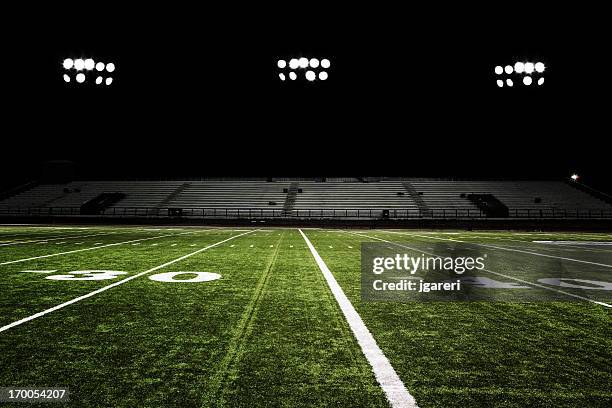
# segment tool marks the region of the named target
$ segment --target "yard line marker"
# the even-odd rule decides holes
[[[387,358],[379,347],[374,338],[329,269],[308,238],[301,229],[298,229],[306,243],[344,315],[353,333],[359,344],[364,355],[371,366],[377,380],[384,392],[392,408],[417,408],[417,404],[414,398],[408,391]]]
[[[232,247],[232,248],[236,246],[233,244],[229,246]]]
[[[15,260],[10,261],[0,262],[0,266],[5,265],[23,262],[33,260],[46,258],[63,255],[88,251],[109,247],[143,241],[168,237],[179,235],[183,234],[168,234],[170,235],[165,235],[154,237],[145,238],[114,243],[86,248],[57,253],[38,256],[34,257],[26,258]]]
[[[251,246],[250,244],[250,248],[253,248],[254,247],[253,243]]]
[[[134,246],[139,245],[141,244],[139,243],[133,243],[132,245]]]
[[[607,303],[602,302],[561,290],[549,287],[541,284],[535,283],[518,278],[517,278],[487,269],[483,269],[481,270],[489,273],[534,286],[540,288],[555,292],[579,299],[583,300],[610,308],[612,308],[612,305]],[[391,243],[397,246],[401,247],[433,256],[439,256],[435,254],[430,252],[424,251],[421,249],[414,248],[404,245],[379,238],[374,237],[363,234],[359,234],[351,232],[346,232],[355,235],[372,239],[376,239],[383,242]]]
[[[23,270],[22,273],[39,273],[44,274],[57,272],[57,270]]]
[[[245,233],[236,235],[233,236],[190,253],[145,271],[108,285],[86,294],[43,311],[14,322],[4,326],[0,327],[0,332],[3,332],[11,328],[43,316],[52,312],[86,299],[139,277],[166,267],[200,253],[206,250],[217,246],[231,240],[250,233],[251,231]],[[182,234],[173,234],[177,236]]]
[[[195,244],[191,244],[190,247],[194,247],[197,245]]]
[[[550,258],[563,260],[593,265],[600,266],[608,268],[612,268],[612,265],[577,259],[557,256],[528,251],[505,247],[501,247],[492,245],[466,241],[457,240],[449,238],[443,238],[431,236],[425,236],[417,234],[402,233],[393,231],[383,231],[390,233],[408,236],[412,236],[424,238],[429,238],[447,241],[450,241],[468,244],[489,248],[521,253]]]
[[[160,244],[157,243],[153,243],[152,246],[157,246]]]
[[[175,243],[171,244],[171,247],[178,246],[176,245],[178,244]]]

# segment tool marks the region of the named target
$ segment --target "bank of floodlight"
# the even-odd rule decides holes
[[[95,84],[99,85],[104,82],[109,86],[113,81],[113,77],[107,77],[106,79],[101,75],[105,72],[112,73],[117,69],[113,62],[106,64],[103,62],[97,62],[92,58],[79,58],[75,59],[67,58],[62,61],[62,66],[65,71],[70,71],[72,70],[76,71],[76,75],[74,77],[76,83],[80,84],[93,82],[93,78],[95,78]],[[63,75],[63,82],[70,83],[72,78],[69,72],[65,72]],[[97,77],[93,76],[89,82],[88,77],[94,73],[98,74]]]
[[[497,76],[502,76],[503,79],[497,78],[496,83],[499,88],[504,87],[504,82],[507,86],[512,87],[514,83],[512,79],[507,77],[511,75],[519,75],[521,81],[525,86],[529,86],[536,82],[538,86],[544,84],[544,77],[536,74],[543,74],[546,68],[543,62],[530,62],[518,61],[511,65],[498,65],[494,67],[494,71]],[[536,78],[532,78],[535,74]]]
[[[322,70],[329,68],[331,64],[330,60],[326,58],[320,59],[316,57],[298,56],[293,58],[277,59],[276,64],[279,70],[289,70],[288,74],[288,78],[293,81],[302,78],[309,82],[313,82],[318,79],[323,80],[328,80],[328,73]],[[281,81],[285,81],[287,73],[283,72],[279,72],[278,74]],[[298,72],[300,70],[305,70],[304,76]]]
[[[572,174],[570,178],[575,182],[577,182],[579,180],[580,176],[578,174],[574,173],[575,174]]]

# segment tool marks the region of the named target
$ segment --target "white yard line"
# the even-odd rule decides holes
[[[392,408],[416,408],[417,404],[413,396],[409,393],[387,358],[379,347],[374,338],[327,266],[303,231],[299,229],[300,233],[304,239],[323,275],[330,289],[342,311],[353,333],[359,344],[364,355],[371,366],[377,380],[384,392]]]
[[[242,234],[236,235],[195,251],[160,265],[106,286],[53,307],[4,326],[0,327],[0,332],[3,332],[17,326],[73,304],[120,285],[139,277],[163,268],[188,258],[192,256],[236,238],[250,233],[254,231],[250,231]]]
[[[536,287],[544,289],[558,293],[589,302],[607,307],[612,309],[612,305],[585,297],[561,290],[549,287],[541,284],[535,283],[518,278],[517,278],[487,269],[481,269],[485,272],[523,283]],[[414,248],[404,245],[376,237],[346,231],[347,233],[359,236],[377,240],[395,245],[403,248],[433,256],[440,256],[439,254],[435,254],[430,252],[424,251],[422,249]]]
[[[612,268],[612,265],[589,261],[572,258],[563,257],[522,250],[511,248],[473,242],[458,240],[449,238],[445,238],[408,233],[403,233],[394,231],[380,230],[383,232],[416,237],[432,239],[455,242],[478,246],[488,248],[533,255],[538,256],[569,261],[599,266],[608,268]]]
[[[159,236],[125,241],[103,245],[99,245],[91,247],[68,251],[50,254],[33,257],[14,260],[10,261],[0,262],[0,266],[5,265],[11,264],[52,257],[94,250],[109,247],[125,244],[162,238],[175,236],[180,234],[170,234]]]

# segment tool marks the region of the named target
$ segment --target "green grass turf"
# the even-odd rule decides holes
[[[72,406],[130,407],[215,406],[388,406],[385,397],[299,232],[294,229],[254,231],[149,274],[173,271],[204,271],[222,274],[221,280],[203,283],[159,283],[142,276],[104,292],[0,333],[0,386],[70,386]],[[344,231],[304,230],[363,319],[386,356],[421,407],[611,406],[612,400],[612,337],[610,308],[560,297],[547,302],[362,302],[360,295],[360,243],[376,241]],[[0,243],[21,242],[15,245],[0,246],[0,263],[73,250],[77,252],[0,266],[0,327],[244,232],[245,228],[227,229],[181,229],[92,227],[86,230],[27,227],[0,227]],[[382,231],[357,232],[418,248],[444,249],[447,243],[432,237],[482,243],[612,264],[612,247],[551,247],[530,242],[534,240],[612,241],[610,234],[478,232],[412,232],[405,236]],[[472,246],[474,251],[490,253],[491,269],[528,280],[555,275],[561,267],[578,274],[563,261]],[[27,269],[68,271],[98,269],[128,272],[112,280],[74,282],[45,280],[46,275],[20,272]],[[125,244],[85,251],[80,249],[150,237],[138,245]],[[582,274],[602,277],[594,266],[579,269]],[[95,234],[99,236],[65,238]]]

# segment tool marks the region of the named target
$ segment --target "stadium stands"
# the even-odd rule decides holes
[[[612,205],[563,181],[479,181],[431,179],[381,179],[331,178],[326,181],[311,179],[195,180],[157,181],[82,181],[63,184],[40,184],[0,201],[0,214],[47,214],[78,215],[81,205],[101,195],[119,193],[122,198],[100,211],[102,215],[168,216],[168,214],[204,217],[229,217],[358,218],[482,218],[488,215],[469,198],[475,195],[488,195],[508,208],[508,216],[523,218],[572,217],[612,217]]]

